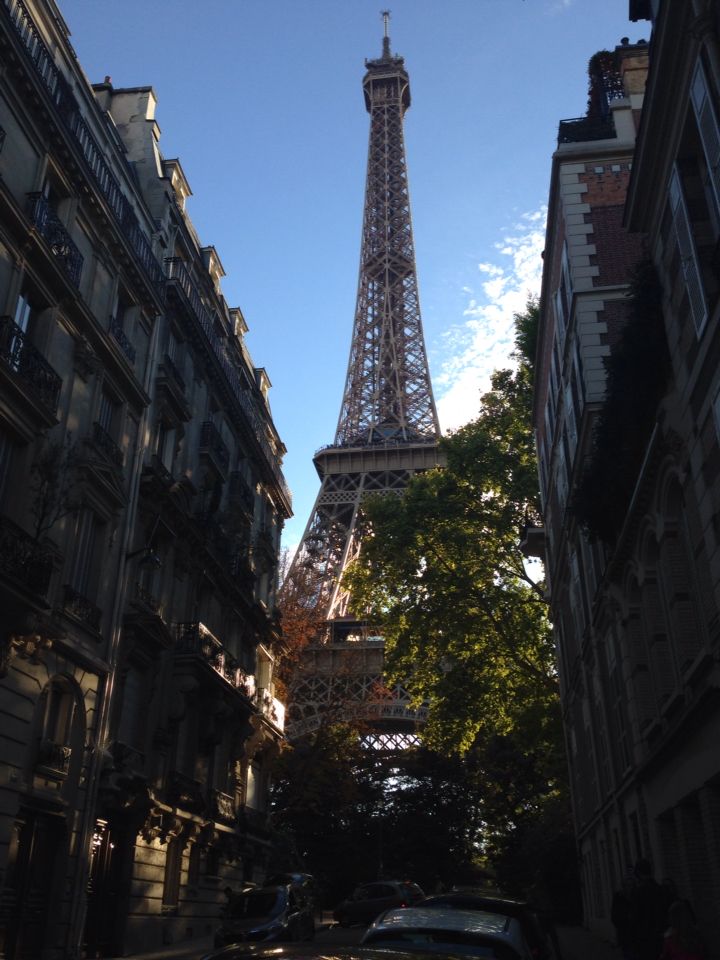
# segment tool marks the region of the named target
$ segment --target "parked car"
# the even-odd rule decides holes
[[[317,909],[317,887],[315,879],[311,874],[298,872],[287,872],[272,874],[265,882],[265,886],[282,885],[286,885],[291,887],[302,897],[310,901],[314,909]]]
[[[349,926],[353,924],[368,924],[381,913],[389,909],[411,906],[424,898],[424,892],[417,884],[405,881],[376,881],[359,885],[350,897],[338,904],[333,913],[334,919],[342,926]]]
[[[225,910],[222,922],[215,936],[215,947],[246,942],[293,941],[314,939],[315,929],[313,905],[288,885],[275,885],[243,891],[232,897]]]
[[[560,960],[560,951],[553,925],[543,921],[527,902],[489,894],[466,892],[453,890],[447,893],[434,895],[425,898],[420,905],[429,908],[471,910],[499,914],[517,919],[534,958],[538,960]]]
[[[532,960],[532,953],[523,935],[519,920],[508,916],[472,910],[466,911],[454,908],[426,907],[422,905],[386,911],[367,930],[361,940],[363,946],[387,949],[409,949],[434,955],[456,953],[495,960]]]
[[[410,948],[397,949],[375,948],[371,946],[355,945],[338,945],[327,943],[302,943],[253,944],[249,943],[237,944],[213,951],[203,956],[200,960],[429,960],[427,953]],[[463,953],[444,954],[439,951],[433,953],[432,960],[467,960],[467,955]],[[167,960],[187,960],[187,952],[180,951],[176,954],[167,953]]]

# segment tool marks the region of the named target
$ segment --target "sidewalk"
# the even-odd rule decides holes
[[[558,926],[557,931],[562,953],[562,960],[620,960],[621,956],[620,950],[611,943],[603,939],[581,926]]]
[[[112,958],[115,960],[199,960],[213,949],[214,943],[214,937],[210,935],[200,938],[195,938],[191,940],[181,941],[158,950],[129,955],[125,957]]]

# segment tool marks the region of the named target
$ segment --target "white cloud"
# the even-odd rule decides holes
[[[477,291],[471,283],[461,289],[469,298],[463,314],[465,321],[452,327],[444,334],[440,347],[441,359],[440,374],[433,377],[441,426],[444,432],[457,428],[478,415],[480,395],[488,390],[492,371],[510,365],[514,338],[513,315],[524,311],[529,295],[539,295],[542,271],[541,253],[544,247],[546,211],[545,207],[524,215],[495,246],[498,261],[477,264],[481,280]]]

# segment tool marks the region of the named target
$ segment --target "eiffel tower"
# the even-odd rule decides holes
[[[412,710],[406,691],[400,687],[388,692],[383,683],[383,642],[370,625],[351,616],[348,591],[341,584],[342,573],[360,552],[363,531],[361,505],[365,494],[401,494],[413,474],[438,466],[440,429],[430,379],[420,313],[403,132],[403,117],[410,104],[410,86],[403,58],[390,53],[389,12],[383,12],[384,30],[381,58],[367,61],[362,90],[371,120],[358,292],[347,375],[334,442],[315,453],[314,462],[322,484],[290,573],[312,585],[309,600],[324,625],[317,642],[304,649],[299,677],[293,689],[287,732],[291,740],[318,727],[326,715],[341,704],[343,715],[363,718],[370,732],[364,736],[370,747],[393,750],[415,742],[417,725],[423,718],[423,710]]]

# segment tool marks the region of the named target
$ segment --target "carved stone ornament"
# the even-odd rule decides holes
[[[75,345],[73,361],[75,369],[84,381],[87,381],[88,377],[99,370],[101,366],[101,362],[86,337],[81,335],[75,341]]]
[[[23,635],[11,634],[0,643],[0,677],[6,677],[13,657],[29,660],[32,664],[37,665],[41,663],[40,655],[42,651],[52,648],[52,639],[37,633],[32,633]]]

